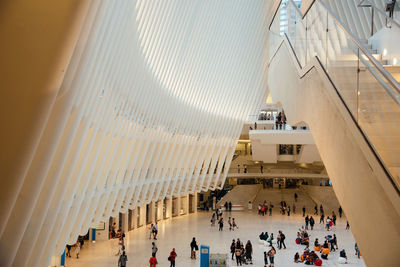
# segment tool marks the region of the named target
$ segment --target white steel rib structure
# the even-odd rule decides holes
[[[38,0],[33,4],[23,0],[2,2],[0,15],[4,20],[0,27],[0,34],[9,36],[2,43],[1,55],[2,62],[16,63],[1,66],[2,98],[4,102],[1,112],[5,122],[1,140],[3,149],[1,171],[3,183],[0,199],[0,266],[48,266],[52,255],[61,255],[67,243],[75,243],[77,236],[110,217],[150,202],[194,192],[218,188],[224,183],[235,146],[245,119],[265,101],[268,51],[265,31],[278,1],[202,1],[148,1],[140,0],[52,1]]]

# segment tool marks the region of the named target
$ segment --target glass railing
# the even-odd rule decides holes
[[[289,0],[287,4],[280,7],[287,9],[288,19],[285,34],[301,68],[304,67],[316,57],[332,82],[343,102],[351,114],[354,121],[358,126],[372,150],[398,192],[400,183],[399,175],[400,171],[400,85],[373,56],[361,41],[354,35],[350,31],[329,8],[323,0],[316,0],[309,9],[304,17],[293,2]],[[276,28],[272,22],[270,30],[272,31]]]
[[[324,0],[328,7],[338,15],[342,23],[346,23],[346,25],[359,40],[366,40],[382,29],[385,28],[400,28],[399,22],[395,21],[392,15],[390,18],[390,12],[386,12],[387,7],[386,5],[386,1],[378,0],[349,1],[335,0]],[[337,10],[341,10],[341,12],[337,12]]]

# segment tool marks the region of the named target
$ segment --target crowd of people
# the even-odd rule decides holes
[[[237,266],[242,266],[242,264],[253,264],[252,253],[253,255],[253,249],[252,244],[250,240],[248,240],[245,246],[243,244],[238,237],[237,240],[233,239],[230,248],[231,255],[231,259],[234,261],[236,258],[236,262]]]
[[[326,231],[330,231],[335,230],[337,219],[336,215],[334,211],[325,220],[324,215],[325,213],[322,205],[319,206],[315,205],[313,215],[306,214],[306,210],[303,205],[304,226],[303,224],[298,232],[295,240],[296,244],[306,246],[301,252],[296,252],[293,259],[295,263],[301,262],[307,265],[321,266],[323,260],[328,260],[329,254],[338,250],[338,239],[335,233],[330,234],[329,232],[324,236],[322,244],[318,238],[313,238],[313,244],[310,249],[310,240],[311,236],[308,231],[314,229],[315,223],[314,216],[319,214],[321,216],[320,221]],[[278,230],[274,237],[274,233],[262,232],[259,236],[260,243],[265,246],[262,257],[265,267],[273,267],[275,263],[275,258],[277,250],[286,249],[286,237],[282,230]],[[252,242],[249,239],[244,245],[239,238],[231,240],[230,251],[232,261],[238,266],[253,264],[253,255],[254,251]],[[126,267],[128,259],[126,254],[124,241],[125,235],[121,230],[117,230],[115,222],[110,228],[110,234],[112,238],[118,238],[118,250],[116,253],[119,267]],[[224,225],[223,209],[217,209],[211,216],[211,227],[215,227],[217,222],[219,231],[222,231],[228,227],[230,232],[239,229],[236,219],[231,216],[227,216],[227,225]],[[158,263],[157,254],[159,249],[156,243],[158,232],[158,223],[149,225],[149,239],[154,239],[151,243],[151,256],[149,260],[150,267],[156,267]],[[295,213],[295,204],[298,200],[298,196],[295,192],[292,208],[283,199],[280,203],[280,214],[290,216],[291,212]],[[261,217],[267,215],[271,216],[274,206],[271,202],[264,201],[264,203],[258,205],[258,213]],[[190,259],[196,260],[199,248],[195,236],[190,243]],[[175,267],[176,259],[178,256],[174,247],[169,254],[168,259],[171,267]],[[343,249],[339,252],[338,263],[347,263],[347,252]],[[83,239],[79,239],[75,245],[77,258],[79,258],[79,254]],[[229,215],[232,207],[231,202],[225,202],[224,206]],[[360,252],[357,244],[354,245],[355,252],[356,256],[360,257]],[[71,246],[68,245],[66,256],[71,257]],[[339,207],[338,212],[340,219],[343,214],[343,210]],[[349,228],[348,221],[345,229]]]

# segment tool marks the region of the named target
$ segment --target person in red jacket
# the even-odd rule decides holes
[[[175,253],[175,248],[173,248],[173,249],[170,253],[169,259],[170,261],[170,267],[175,267],[175,260],[177,256],[176,251]]]
[[[156,258],[153,256],[152,255],[149,261],[150,265],[150,267],[156,267],[157,262],[158,263]]]

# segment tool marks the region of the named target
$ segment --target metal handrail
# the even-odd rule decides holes
[[[384,86],[385,90],[388,91],[389,95],[400,105],[400,96],[396,95],[400,93],[400,85],[386,69],[371,55],[369,51],[361,42],[358,38],[354,36],[351,32],[339,19],[332,10],[328,7],[324,1],[320,0],[316,0],[310,5],[310,9],[317,1],[321,3],[324,8],[325,8],[335,21],[342,29],[350,40],[356,45],[369,60],[375,67],[379,71],[381,75],[385,77],[388,82],[392,85],[397,92],[393,92],[391,88]],[[298,9],[293,0],[287,0],[295,7],[298,11]]]
[[[281,6],[282,2],[282,0],[279,2],[279,4],[276,10],[275,11],[275,12],[271,20],[270,24],[268,28],[270,30],[272,25],[279,10]]]
[[[367,145],[370,149],[373,154],[384,172],[398,195],[400,196],[400,189],[395,181],[395,180],[384,164],[383,161],[360,126],[352,114],[351,110],[346,103],[344,99],[323,65],[317,55],[315,57],[319,65],[324,72],[330,83],[347,111],[350,115],[350,117],[359,131]],[[297,58],[296,53],[287,35],[285,33],[286,41],[288,42],[293,54]],[[300,79],[304,78],[311,70],[315,68],[315,65],[312,65],[300,78]],[[280,50],[282,44],[281,44],[277,50]]]
[[[383,15],[386,19],[386,20],[390,21],[390,23],[394,24],[398,27],[400,28],[400,24],[395,20],[394,19],[389,17],[384,11],[379,8],[370,0],[363,0],[369,3],[369,5]]]

